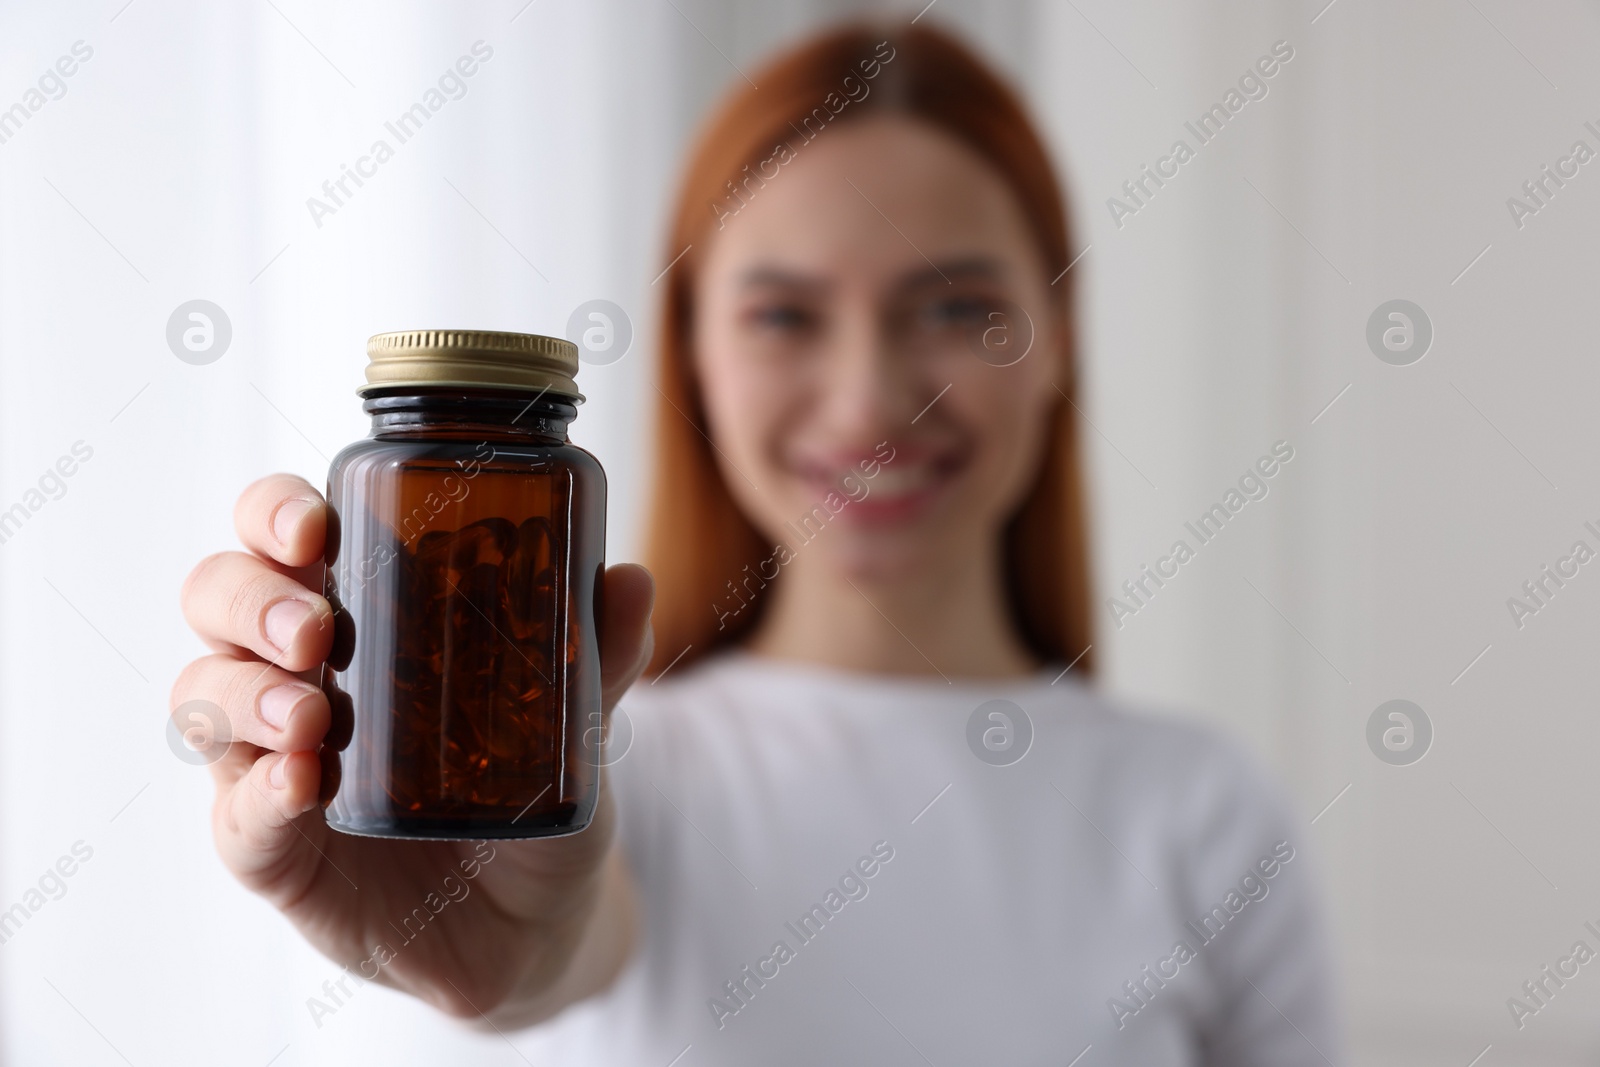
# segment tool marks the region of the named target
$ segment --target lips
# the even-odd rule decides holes
[[[882,525],[907,522],[927,512],[949,489],[967,464],[967,454],[956,450],[896,445],[889,461],[881,461],[876,454],[837,456],[799,463],[796,470],[818,502],[833,492],[848,501],[835,520],[856,525]],[[873,469],[875,463],[877,473],[869,478],[863,469]]]

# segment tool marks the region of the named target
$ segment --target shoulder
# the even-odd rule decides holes
[[[1244,744],[1215,727],[1080,691],[1053,712],[1065,720],[1053,729],[1048,719],[1040,731],[1045,769],[1056,790],[1130,855],[1142,854],[1152,865],[1148,872],[1175,908],[1200,915],[1246,878],[1252,884],[1270,870],[1275,888],[1287,887],[1292,896],[1312,887],[1305,861],[1291,862],[1306,850],[1309,829],[1288,792]]]
[[[1294,905],[1276,905],[1273,909],[1280,918],[1314,908],[1315,880],[1301,856],[1308,851],[1309,828],[1288,791],[1254,754],[1222,730],[1189,720],[1123,707],[1102,699],[1096,727],[1105,736],[1096,748],[1103,763],[1098,789],[1103,806],[1137,812],[1160,825],[1173,903],[1195,915],[1207,913],[1220,901],[1237,902],[1278,890],[1297,900]],[[1277,922],[1258,922],[1263,934]]]
[[[1214,832],[1217,821],[1241,810],[1282,811],[1287,799],[1256,755],[1220,728],[1187,717],[1142,706],[1077,686],[1040,706],[1048,729],[1053,724],[1059,734],[1053,755],[1079,763],[1093,761],[1090,771],[1099,783],[1121,782],[1120,793],[1160,794],[1179,804],[1193,831]]]

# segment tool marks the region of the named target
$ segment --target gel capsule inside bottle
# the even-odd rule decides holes
[[[323,753],[327,821],[341,832],[380,837],[462,839],[556,836],[584,829],[595,811],[600,764],[600,677],[597,642],[600,578],[604,565],[605,477],[594,456],[568,442],[567,429],[582,398],[575,385],[577,349],[565,340],[530,335],[468,331],[414,331],[371,338],[363,409],[372,417],[370,436],[345,448],[330,465],[327,496],[331,511],[323,589],[335,612],[335,641],[322,681],[334,711]]]

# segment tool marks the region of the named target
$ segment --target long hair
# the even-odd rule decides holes
[[[1060,311],[1063,374],[1034,484],[1005,529],[1004,571],[1013,623],[1033,653],[1048,662],[1072,662],[1087,675],[1093,667],[1086,528],[1076,429],[1075,383],[1069,237],[1061,189],[1047,151],[1017,94],[966,47],[942,31],[912,24],[881,28],[861,23],[831,30],[772,60],[727,99],[704,128],[691,154],[676,202],[664,264],[674,260],[664,279],[654,457],[655,468],[645,558],[657,581],[653,675],[739,641],[748,633],[765,598],[730,619],[717,608],[745,567],[769,557],[773,548],[736,504],[715,462],[691,356],[693,299],[700,251],[713,227],[721,226],[786,158],[803,157],[805,144],[832,124],[876,114],[901,114],[923,120],[975,150],[1006,182],[1019,203],[1054,283],[1050,289]]]

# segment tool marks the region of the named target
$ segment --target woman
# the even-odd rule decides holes
[[[691,160],[672,231],[663,332],[650,569],[618,565],[606,573],[605,707],[624,698],[634,740],[611,768],[594,826],[570,839],[485,845],[368,840],[330,833],[320,814],[318,746],[330,719],[325,698],[294,675],[321,662],[331,635],[318,567],[327,520],[321,497],[301,479],[275,475],[246,489],[235,514],[247,552],[210,556],[185,583],[185,615],[217,654],[195,661],[174,686],[173,706],[201,697],[227,707],[237,743],[219,763],[215,831],[223,861],[349,973],[448,872],[476,857],[477,893],[381,965],[379,981],[505,1033],[568,1064],[1016,1063],[1284,1065],[1335,1061],[1327,966],[1300,831],[1281,798],[1230,748],[1199,729],[1118,712],[1083,685],[1093,660],[1073,403],[1071,245],[1049,157],[1012,92],[955,41],[929,28],[848,28],[818,38],[756,73],[711,122]]]

